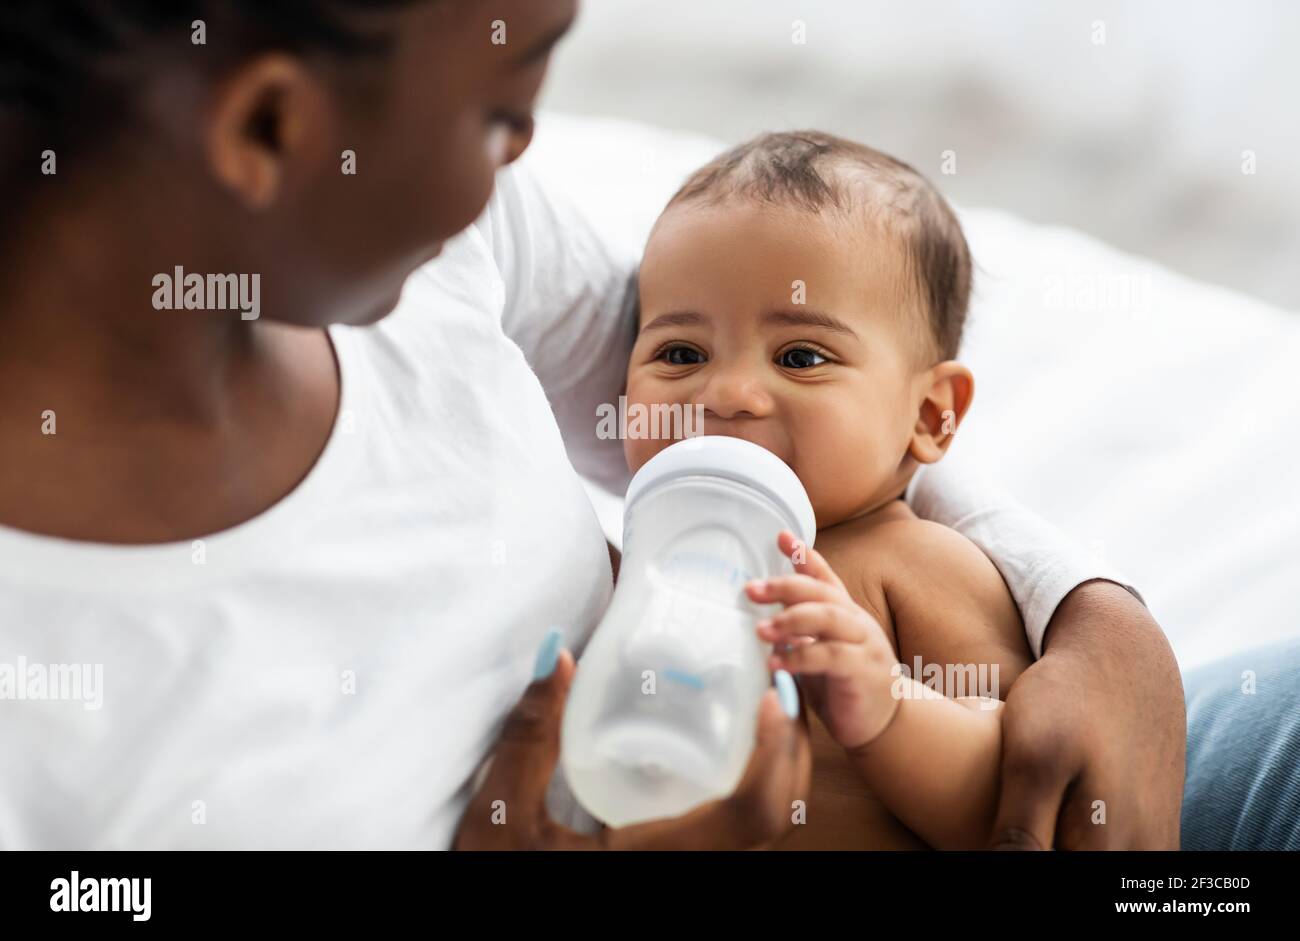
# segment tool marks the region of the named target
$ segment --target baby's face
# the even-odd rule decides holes
[[[918,351],[920,315],[911,297],[903,247],[883,230],[878,236],[833,217],[736,200],[716,206],[688,203],[671,208],[659,221],[647,247],[640,274],[641,313],[638,336],[629,366],[627,404],[704,406],[704,433],[739,437],[766,447],[792,467],[808,491],[821,529],[871,509],[903,487],[916,466],[907,457],[926,384]],[[624,447],[633,471],[673,441],[629,437]]]

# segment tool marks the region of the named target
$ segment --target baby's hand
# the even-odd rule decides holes
[[[784,603],[786,610],[756,625],[759,639],[775,644],[769,663],[771,670],[781,669],[806,677],[805,691],[831,736],[845,749],[859,748],[874,740],[891,722],[899,705],[891,690],[894,677],[890,670],[898,661],[882,628],[868,612],[856,603],[822,556],[785,530],[778,537],[779,549],[793,560],[797,574],[752,581],[744,587],[749,598],[759,604]]]

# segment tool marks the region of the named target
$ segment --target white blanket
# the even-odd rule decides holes
[[[1300,452],[1300,315],[1184,277],[1066,228],[1038,226],[997,210],[965,209],[960,213],[979,269],[963,356],[976,374],[977,392],[972,412],[960,432],[952,458],[976,463],[1017,497],[1130,576],[1167,632],[1184,669],[1214,657],[1300,634],[1300,502],[1294,495]],[[546,115],[537,136],[537,154],[606,230],[616,250],[638,257],[649,226],[684,175],[719,151],[717,142],[628,123]],[[606,527],[617,531],[618,502],[597,499]]]

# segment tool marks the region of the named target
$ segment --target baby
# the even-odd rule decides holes
[[[818,521],[817,552],[799,545],[788,532],[778,540],[798,572],[745,587],[754,602],[785,606],[757,627],[759,638],[775,645],[770,665],[797,675],[813,711],[814,781],[804,819],[781,848],[878,848],[926,844],[941,848],[980,848],[990,836],[998,791],[1001,697],[1032,660],[1016,605],[994,565],[975,545],[950,529],[917,518],[902,497],[918,467],[942,459],[973,398],[972,372],[955,360],[969,299],[972,266],[965,238],[949,205],[916,170],[875,150],[819,132],[766,134],[716,158],[689,179],[656,222],[641,266],[639,331],[628,369],[628,404],[703,406],[704,433],[742,437],[774,452],[796,472],[810,496]],[[671,441],[636,437],[624,445],[634,471]]]

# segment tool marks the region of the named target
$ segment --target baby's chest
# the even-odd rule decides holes
[[[843,582],[854,601],[868,612],[879,623],[897,657],[899,647],[894,619],[885,586],[888,580],[890,559],[882,553],[865,554],[859,550],[849,551],[832,544],[817,547]]]
[[[779,851],[818,850],[916,850],[929,848],[889,812],[870,790],[837,743],[832,738],[814,713],[809,711],[809,728],[813,762],[812,779],[803,810],[791,832],[772,848]]]

